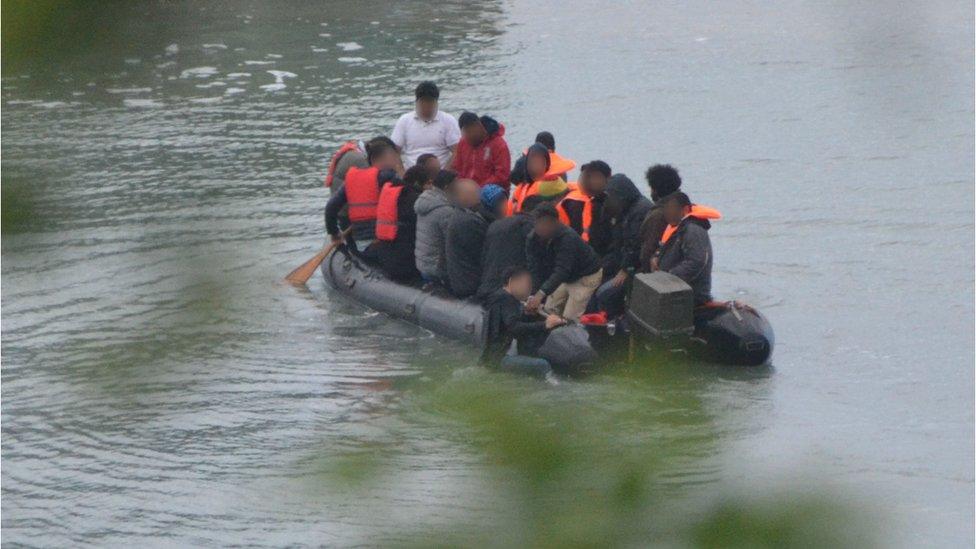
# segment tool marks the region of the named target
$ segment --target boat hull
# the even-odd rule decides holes
[[[339,250],[329,255],[323,262],[321,270],[326,281],[337,291],[375,310],[418,325],[440,335],[482,348],[486,341],[486,312],[478,303],[461,300],[424,291],[418,288],[394,282],[388,279],[379,271],[343,250]]]
[[[435,333],[483,349],[487,338],[487,312],[477,303],[424,291],[419,288],[391,281],[378,270],[341,249],[326,257],[321,268],[324,278],[335,290],[368,307],[396,318],[411,322]],[[661,341],[639,333],[634,334],[644,347],[673,349],[683,348],[695,358],[724,364],[752,366],[766,364],[771,357],[774,341],[772,329],[766,318],[752,308],[732,303],[716,309],[707,315],[696,319],[695,334]],[[588,327],[592,346],[604,357],[625,356],[632,338],[625,322],[612,334],[608,334],[606,327]]]

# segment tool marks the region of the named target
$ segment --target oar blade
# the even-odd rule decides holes
[[[285,277],[285,280],[294,285],[305,285],[334,246],[328,246],[309,260],[294,270]]]

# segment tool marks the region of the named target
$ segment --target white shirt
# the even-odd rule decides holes
[[[394,127],[391,138],[396,145],[401,148],[404,166],[408,168],[415,164],[417,159],[420,155],[428,153],[436,155],[444,166],[451,155],[451,149],[459,142],[461,135],[457,120],[453,116],[442,111],[438,110],[433,119],[428,121],[422,120],[414,111],[406,113],[398,119]]]

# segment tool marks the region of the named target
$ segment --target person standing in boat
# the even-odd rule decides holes
[[[532,274],[536,292],[525,305],[529,312],[538,311],[544,302],[546,312],[560,315],[569,320],[577,320],[585,310],[590,299],[602,280],[602,271],[600,259],[589,245],[574,231],[560,222],[558,212],[554,206],[543,203],[533,210],[534,227],[526,246],[526,254],[529,270]]]
[[[449,225],[446,239],[445,256],[448,285],[452,294],[461,300],[473,296],[477,290],[482,270],[482,253],[485,234],[493,218],[492,214],[482,206],[482,190],[475,181],[468,179],[459,179],[452,187],[452,196],[457,209]],[[486,188],[490,192],[492,187],[503,194],[499,187],[492,185]]]
[[[711,226],[709,219],[717,219],[721,216],[715,209],[693,205],[690,199],[685,193],[679,191],[673,193],[663,200],[663,210],[668,226],[662,237],[662,242],[651,261],[651,270],[667,272],[680,278],[692,287],[696,306],[702,305],[711,301],[711,275],[713,260],[712,249],[708,232]]]
[[[613,230],[619,211],[619,204],[607,194],[606,190],[611,173],[611,169],[605,161],[595,160],[582,165],[578,187],[570,191],[556,206],[561,221],[579,234],[584,241],[588,243],[601,258],[609,253],[613,238]]]
[[[402,181],[395,179],[385,184],[381,191],[377,208],[376,241],[364,251],[363,256],[368,262],[378,265],[387,277],[398,282],[411,283],[419,279],[420,275],[416,268],[415,258],[416,216],[414,205],[426,185],[430,184],[430,172],[421,165],[416,165],[406,171]]]
[[[448,170],[442,170],[434,177],[432,186],[421,194],[414,205],[417,218],[415,253],[416,266],[424,281],[429,284],[447,286],[447,275],[445,253],[445,246],[448,228],[456,209],[449,195],[450,187],[457,178],[456,173]]]
[[[650,167],[646,172],[645,177],[651,191],[652,207],[640,228],[641,247],[639,260],[641,272],[650,271],[650,263],[656,252],[665,229],[668,225],[664,215],[663,203],[670,195],[680,190],[682,181],[678,171],[670,165],[657,164]]]
[[[451,115],[439,110],[439,89],[433,81],[423,81],[415,88],[415,107],[413,111],[404,114],[397,121],[390,136],[402,154],[405,167],[411,167],[416,163],[419,156],[426,153],[435,155],[442,166],[449,167],[461,135],[457,120]]]
[[[348,206],[348,217],[351,228],[351,237],[345,240],[351,251],[357,252],[359,248],[365,248],[374,240],[376,228],[376,210],[382,186],[402,174],[402,165],[395,149],[385,138],[375,138],[365,145],[369,168],[350,167],[347,171],[345,185],[331,196],[325,208],[325,220],[326,230],[333,242],[344,240],[339,225],[340,213]]]
[[[479,116],[474,113],[466,111],[459,116],[458,121],[462,136],[457,146],[452,167],[460,177],[474,180],[482,187],[489,184],[495,184],[507,191],[509,187],[508,179],[511,166],[511,158],[507,142],[504,138],[505,127],[489,116]]]
[[[618,173],[610,177],[606,191],[619,205],[620,212],[613,228],[613,241],[610,252],[603,259],[603,264],[605,281],[594,294],[593,310],[605,311],[611,319],[624,313],[624,300],[630,278],[640,267],[640,250],[641,246],[640,227],[653,205],[626,175]]]
[[[502,275],[503,285],[489,295],[485,301],[488,323],[486,344],[480,362],[489,367],[497,367],[504,371],[543,378],[551,372],[551,365],[543,358],[536,356],[538,350],[551,330],[566,323],[565,319],[553,314],[546,315],[528,314],[523,306],[523,302],[529,297],[532,287],[532,275],[523,267],[509,267]],[[509,354],[514,340],[516,353]]]

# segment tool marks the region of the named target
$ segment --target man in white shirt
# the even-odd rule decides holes
[[[456,119],[451,115],[438,110],[439,90],[433,81],[420,82],[415,91],[415,110],[402,115],[395,124],[391,138],[402,154],[404,166],[408,168],[414,165],[420,155],[427,153],[437,156],[442,166],[449,167],[457,144],[462,136]]]

